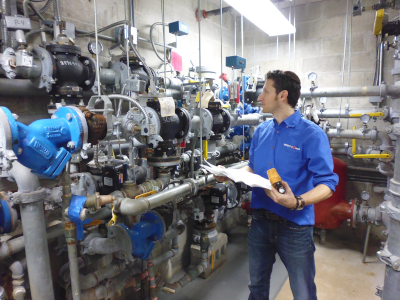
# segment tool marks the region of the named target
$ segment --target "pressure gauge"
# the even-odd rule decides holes
[[[93,55],[100,55],[102,53],[103,49],[103,45],[99,42],[97,44],[97,48],[96,46],[96,42],[89,42],[88,47],[88,51]]]
[[[361,198],[364,200],[369,200],[370,196],[370,195],[367,191],[363,191],[361,194]]]
[[[371,115],[366,114],[362,114],[360,118],[361,120],[364,124],[368,123],[371,117],[369,116]]]
[[[325,104],[327,100],[327,98],[325,97],[321,97],[320,99],[319,97],[319,101],[321,104]]]
[[[308,74],[308,79],[313,82],[317,79],[317,74],[314,72],[312,72]]]

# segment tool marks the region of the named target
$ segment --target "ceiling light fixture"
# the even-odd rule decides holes
[[[251,22],[265,32],[270,36],[274,36],[290,34],[295,33],[296,31],[295,27],[290,23],[270,0],[226,0],[224,1],[233,7]]]

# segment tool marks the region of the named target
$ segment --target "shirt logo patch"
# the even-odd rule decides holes
[[[294,146],[284,143],[284,146],[290,148],[294,150],[299,150],[301,149]]]

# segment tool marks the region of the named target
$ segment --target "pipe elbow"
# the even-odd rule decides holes
[[[138,199],[122,198],[119,207],[119,212],[123,214],[124,215],[138,215],[143,214],[149,211],[150,209],[150,205],[146,198]]]
[[[392,149],[393,147],[392,141],[390,137],[387,133],[382,131],[378,131],[377,135],[377,139],[381,142],[381,146],[385,147],[386,148],[382,150],[386,150],[387,147],[387,150]]]
[[[23,264],[19,261],[15,261],[14,263],[10,265],[9,269],[12,273],[13,280],[14,279],[19,279],[24,276],[24,268]]]

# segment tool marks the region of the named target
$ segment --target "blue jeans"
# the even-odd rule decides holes
[[[316,286],[314,281],[315,273],[315,263],[314,258],[315,246],[313,240],[313,226],[301,226],[287,220],[283,221],[277,221],[268,219],[254,209],[251,226],[248,237],[249,266],[250,274],[250,281],[249,285],[250,293],[249,300],[269,300],[270,279],[276,253],[278,253],[289,274],[290,286],[295,300],[316,300]]]

